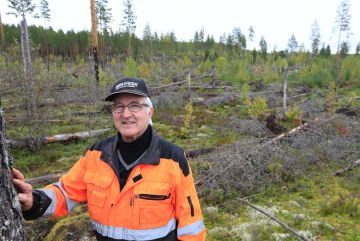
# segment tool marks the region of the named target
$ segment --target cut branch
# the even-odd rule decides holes
[[[26,178],[26,182],[32,185],[43,185],[52,183],[59,179],[61,176],[65,174],[65,172],[61,173],[59,173],[47,175],[33,178],[27,179]]]
[[[252,208],[263,214],[274,221],[281,225],[284,228],[289,231],[293,234],[300,240],[306,241],[310,241],[312,240],[308,239],[300,234],[299,233],[299,232],[294,229],[278,219],[274,216],[270,214],[261,208],[257,206],[252,204],[248,201],[244,199],[240,198],[238,198],[236,199],[246,204]]]
[[[357,160],[351,163],[351,164],[344,168],[335,172],[334,175],[337,176],[341,176],[346,172],[350,171],[359,166],[360,166],[360,159],[358,160]]]

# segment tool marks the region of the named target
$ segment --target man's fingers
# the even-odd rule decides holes
[[[23,174],[18,170],[14,168],[12,168],[13,173],[13,177],[17,179],[23,180],[24,182],[25,179]]]
[[[13,179],[13,182],[15,186],[18,191],[18,192],[23,193],[30,193],[32,191],[32,187],[31,185],[27,183],[22,180],[18,179]]]

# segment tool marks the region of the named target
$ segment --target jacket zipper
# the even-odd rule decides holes
[[[191,217],[195,216],[194,215],[194,207],[190,196],[187,196],[187,200],[188,200],[191,212]]]
[[[171,194],[170,193],[167,195],[162,195],[146,194],[135,194],[135,198],[137,198],[147,200],[165,200],[170,198]]]

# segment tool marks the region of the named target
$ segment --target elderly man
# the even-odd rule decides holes
[[[25,219],[35,219],[42,216],[62,216],[67,214],[79,203],[87,202],[90,219],[90,224],[98,240],[155,240],[159,241],[186,240],[205,240],[205,230],[200,207],[190,168],[182,149],[158,136],[152,126],[151,118],[154,110],[147,88],[143,80],[134,78],[125,78],[115,83],[105,100],[110,101],[113,118],[118,133],[114,136],[95,143],[65,175],[60,178],[59,182],[34,191],[29,184],[25,183],[23,175],[15,168],[13,181],[19,192],[18,197],[22,207]]]

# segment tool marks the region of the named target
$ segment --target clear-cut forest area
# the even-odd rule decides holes
[[[70,31],[54,30],[50,27],[27,25],[26,18],[36,12],[45,22],[52,18],[48,3],[44,0],[35,8],[33,0],[8,0],[13,15],[17,16],[20,25],[5,24],[0,20],[0,118],[1,150],[0,189],[1,195],[0,240],[58,241],[63,240],[96,240],[89,227],[86,203],[79,206],[69,215],[61,218],[43,218],[33,221],[23,221],[14,188],[10,181],[10,166],[19,169],[36,189],[54,182],[73,165],[94,142],[116,133],[109,104],[103,100],[114,82],[124,77],[136,77],[146,80],[155,109],[153,119],[154,127],[158,134],[182,147],[191,166],[201,204],[209,241],[268,240],[360,241],[360,42],[350,50],[347,37],[351,32],[348,0],[339,1],[338,11],[334,14],[338,49],[330,49],[330,45],[321,40],[319,27],[316,21],[311,27],[311,50],[296,42],[296,35],[289,36],[287,49],[269,50],[264,36],[255,50],[247,47],[253,40],[256,29],[236,27],[218,41],[210,34],[205,36],[203,29],[196,31],[191,41],[178,41],[175,30],[165,34],[152,31],[149,24],[145,27],[142,39],[135,35],[136,13],[131,0],[125,0],[121,31],[114,31],[108,27],[113,15],[106,0],[96,0],[88,11],[92,16],[91,31]]]

